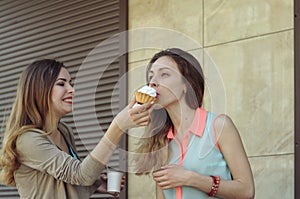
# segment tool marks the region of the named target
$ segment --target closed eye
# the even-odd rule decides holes
[[[58,79],[56,84],[60,86],[65,86],[66,82],[67,84],[67,79],[63,78],[60,78]],[[72,88],[74,85],[70,79],[69,84]]]
[[[169,77],[169,74],[164,72],[160,74],[162,75],[160,76],[165,77]]]
[[[58,82],[57,85],[62,86],[66,85],[65,84],[64,82]]]

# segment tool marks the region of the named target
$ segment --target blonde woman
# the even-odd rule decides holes
[[[202,104],[205,84],[202,70],[198,61],[189,53],[180,49],[172,48],[160,52],[154,55],[149,64],[147,70],[147,80],[150,86],[156,90],[158,102],[153,106],[153,110],[151,114],[151,121],[147,129],[147,136],[150,137],[144,141],[138,153],[145,158],[139,158],[138,163],[139,169],[137,173],[148,173],[154,170],[153,174],[153,178],[156,182],[157,188],[157,199],[199,199],[212,197],[219,198],[254,198],[254,184],[251,169],[241,140],[237,129],[230,118],[226,114],[217,115],[203,109]]]
[[[74,95],[74,90],[71,83],[71,78],[69,73],[62,63],[55,60],[46,59],[33,62],[23,73],[19,81],[16,99],[6,126],[0,163],[1,169],[1,182],[6,185],[17,187],[19,194],[21,198],[54,199],[86,199],[96,191],[106,192],[106,181],[101,180],[100,176],[103,169],[111,156],[123,133],[126,129],[138,126],[148,125],[150,103],[137,108],[131,109],[135,102],[134,100],[123,110],[115,117],[104,136],[97,145],[85,159],[79,160],[76,152],[76,148],[72,131],[68,126],[59,121],[66,114],[72,112],[72,103]]]

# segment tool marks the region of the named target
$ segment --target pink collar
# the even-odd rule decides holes
[[[207,111],[201,108],[197,108],[196,111],[194,119],[188,131],[189,132],[193,133],[198,136],[201,137],[203,134],[205,127],[207,115]],[[174,139],[174,134],[172,128],[170,128],[168,132],[167,137],[169,139]]]

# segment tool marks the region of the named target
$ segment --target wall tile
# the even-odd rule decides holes
[[[135,175],[134,171],[136,170],[135,164],[133,158],[137,158],[134,155],[136,150],[139,145],[140,139],[145,131],[144,127],[140,127],[138,128],[130,129],[128,132],[129,137],[128,135],[129,149],[130,153],[128,153],[128,188],[129,186],[128,193],[128,198],[131,199],[151,199],[156,198],[156,189],[155,187],[156,185],[153,179],[151,174],[147,175]]]
[[[256,199],[267,199],[271,198],[290,199],[294,198],[294,155],[281,155],[277,156],[273,156],[259,157],[250,158],[250,164],[251,164],[254,177],[255,185]]]
[[[204,0],[204,46],[208,46],[212,45],[246,38],[269,33],[293,28],[293,0],[242,0],[244,1],[236,0]]]
[[[155,199],[156,197],[155,184],[153,180],[152,179],[151,175],[148,175],[138,176],[134,174],[129,174],[129,185],[128,185],[130,188],[128,194],[128,198],[131,199]]]
[[[128,77],[128,83],[129,81],[128,88],[128,95],[130,98],[134,95],[134,91],[146,84],[146,68],[149,61],[150,60],[142,60],[144,61],[134,62],[129,64]]]
[[[205,49],[206,55],[204,59],[205,65],[205,74],[215,74],[210,71],[216,67],[219,72],[222,80],[217,84],[210,80],[212,75],[207,76],[208,87],[213,90],[214,87],[220,87],[224,89],[225,95],[216,95],[207,97],[206,105],[211,103],[211,98],[223,99],[217,103],[224,103],[220,105],[233,119],[239,129],[247,151],[248,155],[255,155],[289,153],[293,153],[294,123],[293,119],[294,108],[293,103],[294,99],[293,88],[293,31],[287,31],[265,36],[217,46]]]
[[[129,3],[129,29],[132,30],[150,27],[154,28],[154,27],[166,30],[174,31],[187,37],[196,42],[202,47],[203,27],[203,10],[202,1],[196,0],[179,1],[175,0],[160,1],[156,0],[146,0],[142,1],[136,0],[130,0]],[[149,35],[139,38],[129,36],[129,41],[145,43],[150,40],[151,41],[159,42],[161,46],[154,46],[158,48],[161,47],[163,48],[172,47],[177,43],[179,45],[184,45],[186,42],[178,42],[179,37],[171,37],[161,38],[159,33]],[[149,58],[151,55],[151,51],[150,54],[141,50],[132,53],[130,57],[130,62],[135,61],[142,59]]]

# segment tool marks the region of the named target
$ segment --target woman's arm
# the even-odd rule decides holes
[[[224,157],[232,174],[233,180],[229,181],[221,181],[217,195],[224,198],[254,198],[255,191],[254,184],[253,176],[249,162],[245,151],[238,131],[231,119],[225,115],[220,115],[215,121],[214,125],[218,139],[217,138],[217,142]]]
[[[105,165],[108,161],[123,133],[124,129],[138,125],[146,125],[149,117],[148,109],[151,105],[148,104],[132,109],[127,108],[115,118],[104,137],[98,144],[94,150],[81,162],[64,152],[58,149],[52,141],[45,136],[44,136],[42,131],[31,131],[24,133],[18,137],[16,145],[19,156],[19,160],[25,165],[31,168],[47,173],[57,179],[75,185],[90,186],[98,179]],[[144,109],[148,111],[141,112]],[[110,152],[106,154],[105,152]]]
[[[115,149],[121,139],[123,134],[127,129],[140,126],[144,126],[148,125],[150,117],[149,116],[150,110],[149,110],[153,103],[150,102],[135,108],[130,108],[134,105],[135,101],[134,99],[130,104],[117,115],[112,122],[104,136],[96,146],[90,153],[93,159],[97,160],[100,164],[106,165]]]
[[[222,198],[231,199],[253,199],[255,193],[254,182],[252,173],[250,165],[245,151],[238,131],[231,119],[225,115],[220,115],[214,120],[213,127],[216,134],[217,142],[230,170],[233,178],[232,180],[221,180],[216,195]],[[189,186],[193,186],[207,193],[210,192],[212,184],[212,178],[209,176],[205,176],[189,171],[188,170],[187,175],[190,180],[188,180]]]

